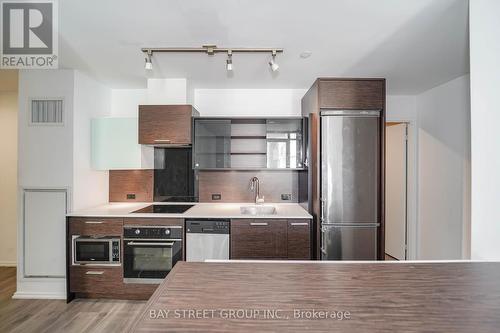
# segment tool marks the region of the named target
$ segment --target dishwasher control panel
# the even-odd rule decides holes
[[[186,233],[214,234],[229,234],[230,226],[230,219],[199,219],[195,220],[195,219],[191,220],[187,219],[186,222]]]

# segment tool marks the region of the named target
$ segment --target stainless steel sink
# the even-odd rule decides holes
[[[262,205],[255,205],[251,206],[241,206],[240,209],[241,214],[246,215],[271,215],[276,214],[276,209],[274,206]]]

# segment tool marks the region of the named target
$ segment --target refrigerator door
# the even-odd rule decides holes
[[[321,250],[322,256],[322,260],[377,260],[377,241],[378,225],[367,224],[365,225],[322,225],[322,246]]]
[[[378,205],[379,201],[379,191],[380,171],[379,164],[380,144],[379,111],[321,111],[321,187],[322,223],[379,223]]]

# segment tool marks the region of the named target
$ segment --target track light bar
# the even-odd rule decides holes
[[[142,48],[141,51],[145,53],[165,52],[176,53],[192,52],[205,53],[209,55],[213,55],[216,53],[226,53],[230,52],[235,53],[269,53],[274,54],[283,52],[283,49],[279,48],[220,48],[215,45],[204,45],[200,48],[190,47],[177,47],[155,48]]]

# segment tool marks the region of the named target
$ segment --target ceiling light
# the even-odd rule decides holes
[[[312,52],[310,51],[305,51],[301,53],[300,56],[300,57],[304,59],[309,58],[312,54]]]
[[[232,57],[232,52],[230,49],[228,52],[228,57],[226,61],[226,69],[227,71],[231,71],[233,70]]]
[[[272,58],[270,62],[269,63],[270,67],[273,72],[277,71],[279,69],[279,65],[276,63],[275,59],[276,55],[276,51],[274,49],[272,52]]]
[[[151,70],[153,69],[152,60],[152,52],[148,50],[147,53],[147,57],[145,59],[145,69],[147,70]]]

